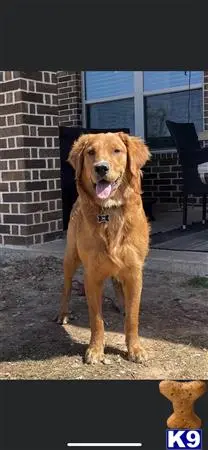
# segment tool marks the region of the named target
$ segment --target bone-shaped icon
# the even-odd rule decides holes
[[[201,427],[201,419],[195,414],[194,409],[194,404],[198,398],[202,396],[207,390],[206,383],[202,381],[196,381],[184,382],[170,381],[160,381],[159,386],[160,393],[170,400],[173,406],[173,414],[168,418],[167,423],[167,427],[175,429],[196,429]]]

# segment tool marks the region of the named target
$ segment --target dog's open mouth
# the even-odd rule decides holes
[[[116,187],[118,183],[120,176],[118,179],[113,182],[109,182],[105,180],[104,180],[99,181],[95,184],[94,185],[97,197],[101,199],[106,199],[110,196],[112,192]]]

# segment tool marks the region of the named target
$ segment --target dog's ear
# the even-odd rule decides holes
[[[83,161],[83,153],[88,143],[88,136],[86,135],[81,135],[74,143],[68,157],[67,161],[71,164],[74,169],[76,173],[76,178],[77,180],[80,176],[82,171]]]
[[[128,134],[121,132],[117,133],[126,146],[128,154],[128,158],[129,168],[132,175],[138,177],[140,170],[150,158],[150,153],[148,148],[141,138],[134,136],[129,136]]]

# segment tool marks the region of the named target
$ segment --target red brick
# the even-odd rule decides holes
[[[7,148],[7,143],[6,139],[0,139],[0,147],[1,149],[6,148]]]
[[[6,215],[6,214],[2,217],[4,217],[4,223],[7,224],[32,224],[33,215],[19,214],[12,214]]]
[[[15,120],[14,116],[8,116],[7,119],[8,126],[13,126],[15,124]],[[0,121],[1,123],[1,118]],[[13,130],[12,131],[13,133]]]
[[[162,192],[157,192],[157,196],[160,197],[170,197],[170,192],[166,191]]]
[[[38,180],[39,178],[39,172],[35,170],[35,171],[32,172],[32,179],[34,180]]]
[[[47,162],[48,169],[52,169],[54,164],[54,160],[53,159],[49,159]]]
[[[9,190],[9,188],[8,183],[1,183],[0,181],[0,192],[8,192]]]
[[[0,97],[0,104],[3,105],[1,104],[5,103],[5,98],[4,94],[1,94]]]
[[[36,235],[34,236],[35,240],[35,244],[37,244],[41,243],[41,236],[40,235]]]
[[[1,159],[8,159],[8,156],[11,159],[30,158],[30,150],[25,148],[18,148],[20,149],[15,149],[9,150],[9,152],[8,154],[8,150],[1,150]]]
[[[9,205],[7,204],[0,203],[0,213],[9,213]]]
[[[17,137],[16,142],[17,140],[17,147],[44,147],[44,140],[43,138],[35,137]]]
[[[40,127],[39,130],[39,136],[57,136],[58,134],[58,127]]]
[[[25,192],[19,193],[19,192],[17,193],[7,193],[3,194],[3,202],[8,203],[17,203],[26,202],[30,202],[32,201],[32,197],[31,193]]]
[[[14,225],[12,227],[12,235],[18,235],[19,233],[19,231],[18,226]]]
[[[41,81],[43,80],[43,76],[42,71],[38,71],[28,72],[21,71],[19,76],[22,78],[24,78],[37,81]]]
[[[54,212],[43,213],[43,222],[48,222],[62,218],[62,211],[52,211]]]
[[[29,180],[30,178],[30,172],[28,171],[8,171],[6,172],[2,172],[2,180],[5,181],[10,181],[25,180]]]
[[[48,203],[44,202],[38,202],[36,203],[20,204],[20,213],[32,213],[40,211],[48,211]]]
[[[19,114],[16,116],[16,120],[17,124],[23,124],[40,125],[44,125],[44,116],[36,115],[32,114],[28,115],[30,114],[21,115],[23,114]]]
[[[20,87],[20,81],[18,80],[14,80],[12,81],[8,81],[5,83],[1,83],[1,92],[5,92],[14,91],[12,90],[17,91]]]
[[[33,244],[33,240],[32,236],[16,236],[12,235],[14,236],[4,236],[4,244],[7,245],[31,245]]]
[[[18,188],[17,190],[17,183],[15,182],[10,182],[10,191],[13,192],[17,192]]]
[[[6,118],[3,116],[2,118],[0,115],[0,126],[6,126]]]
[[[5,170],[9,169],[8,168],[8,164],[7,161],[1,160],[0,161],[0,171]]]
[[[22,91],[18,91],[16,92],[15,93],[15,102],[21,101],[23,102],[40,103],[44,103],[43,94],[38,93],[26,92]]]
[[[38,83],[37,81],[36,86],[37,93],[38,92],[48,93],[55,94],[57,91],[57,86],[53,84],[47,83]]]
[[[57,108],[53,106],[49,105],[37,105],[37,114],[38,114],[56,115],[57,113]]]
[[[59,199],[61,196],[61,191],[59,190],[55,190],[53,191],[45,191],[41,192],[41,200],[48,200]]]
[[[48,223],[42,223],[40,224],[31,225],[25,226],[27,225],[23,226],[20,227],[20,231],[21,235],[31,235],[35,234],[48,232],[49,228],[49,227]]]
[[[163,186],[159,186],[159,190],[162,191],[175,191],[177,189],[175,185],[165,185]]]
[[[13,205],[12,203],[11,208],[12,214],[18,214],[18,205],[16,204]]]
[[[59,178],[60,176],[60,171],[58,170],[42,170],[41,169],[40,174],[41,179],[48,179]]]
[[[18,168],[21,169],[30,169],[45,168],[46,166],[46,161],[43,159],[29,159],[25,160],[19,160],[18,163]]]
[[[54,239],[54,240],[61,237],[62,235],[61,231],[57,231],[55,232],[47,233],[43,235],[43,240],[44,242],[48,242]]]
[[[10,232],[10,227],[11,226],[7,225],[0,224],[0,234],[9,234]]]
[[[19,185],[19,189],[21,192],[26,191],[34,191],[45,190],[47,189],[47,185],[46,181],[31,181],[29,182],[27,181],[23,183],[20,182]]]
[[[23,114],[23,112],[27,113],[28,111],[28,105],[25,103],[15,103],[17,104],[5,105],[1,106],[0,111],[0,115],[14,114],[22,112]]]

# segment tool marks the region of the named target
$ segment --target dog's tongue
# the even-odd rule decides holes
[[[96,184],[96,194],[99,198],[104,199],[108,198],[111,193],[111,189],[112,189],[111,183],[109,183],[105,181],[101,181]]]

